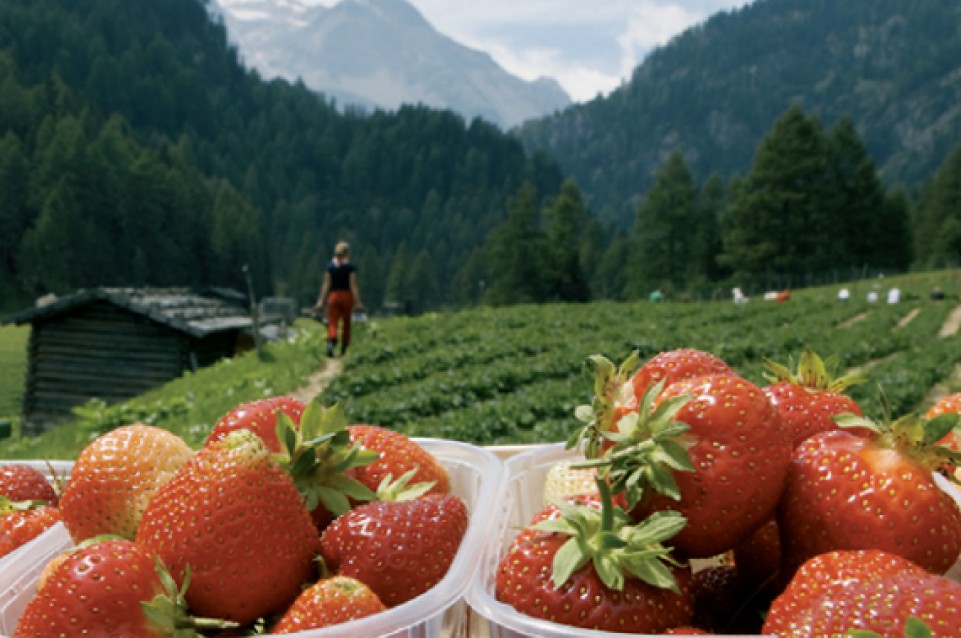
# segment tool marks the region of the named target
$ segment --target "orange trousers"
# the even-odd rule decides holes
[[[351,322],[354,299],[352,292],[348,291],[333,291],[329,293],[327,304],[327,333],[328,339],[337,340],[338,332],[338,323],[341,323],[341,347],[345,348],[350,345]]]

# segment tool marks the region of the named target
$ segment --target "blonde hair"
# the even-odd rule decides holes
[[[345,241],[341,241],[336,244],[334,252],[334,256],[341,257],[346,256],[349,252],[349,243]]]

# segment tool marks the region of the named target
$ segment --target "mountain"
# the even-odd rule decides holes
[[[961,4],[953,0],[861,0],[852,3],[833,0],[759,0],[741,9],[719,13],[651,53],[634,72],[630,81],[607,96],[569,108],[558,114],[526,123],[518,132],[527,149],[547,151],[578,181],[592,210],[605,220],[625,228],[633,222],[635,207],[663,162],[677,149],[700,180],[714,173],[726,179],[749,171],[757,144],[792,103],[817,116],[825,126],[833,126],[842,116],[849,115],[886,184],[916,186],[934,172],[961,137]]]
[[[300,4],[294,0],[218,0],[229,33],[247,64],[269,78],[301,79],[306,86],[336,99],[338,103],[394,110],[403,104],[419,104],[458,112],[468,118],[481,117],[506,129],[568,106],[571,100],[555,80],[542,78],[530,83],[507,73],[485,53],[470,49],[437,32],[412,5],[404,0],[344,0],[330,8]]]
[[[350,240],[368,308],[376,309],[386,302],[408,302],[411,310],[475,302],[482,291],[482,248],[489,234],[506,219],[509,199],[528,180],[543,198],[557,192],[563,178],[550,158],[527,156],[519,140],[482,118],[469,121],[452,111],[407,104],[396,111],[339,109],[302,84],[263,78],[242,64],[221,20],[211,20],[209,0],[5,0],[0,3],[0,245],[0,309],[45,295],[101,286],[229,286],[246,291],[248,274],[258,296],[280,294],[313,304],[334,242]]]

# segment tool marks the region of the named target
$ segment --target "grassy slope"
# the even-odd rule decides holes
[[[852,299],[844,305],[836,300],[837,287],[799,291],[785,305],[755,300],[740,307],[728,302],[703,303],[547,305],[475,310],[411,318],[395,318],[359,325],[355,343],[341,373],[320,397],[325,404],[341,401],[352,421],[378,423],[420,436],[438,436],[484,444],[561,440],[571,431],[573,406],[590,401],[592,387],[583,362],[588,355],[601,352],[617,362],[635,348],[644,356],[674,347],[696,347],[716,352],[750,380],[763,384],[763,358],[785,362],[807,346],[824,355],[838,354],[842,368],[869,368],[873,381],[851,391],[869,413],[879,416],[876,386],[880,382],[898,412],[922,407],[932,386],[950,379],[961,354],[961,336],[939,339],[938,332],[961,293],[957,273],[913,275],[897,281],[903,292],[901,305],[867,304],[863,299],[874,281],[851,285]],[[73,458],[99,431],[128,422],[141,421],[159,424],[183,436],[191,446],[200,446],[216,419],[238,403],[273,394],[288,393],[304,385],[323,360],[323,336],[314,322],[297,323],[298,335],[287,342],[269,345],[265,362],[252,353],[177,380],[120,407],[92,406],[85,418],[34,439],[0,441],[0,458]],[[926,297],[935,282],[944,287],[949,300],[935,304]]]
[[[12,417],[19,413],[24,379],[24,373],[27,362],[27,344],[30,332],[29,327],[5,326],[0,328],[0,418]]]

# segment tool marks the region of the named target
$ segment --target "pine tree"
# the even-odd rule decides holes
[[[646,194],[638,209],[635,225],[636,241],[628,283],[631,297],[645,298],[651,290],[666,287],[682,289],[695,269],[691,261],[690,242],[698,217],[698,194],[692,174],[688,168],[681,152],[675,151],[669,156],[656,175],[654,185]]]
[[[723,232],[724,248],[718,262],[736,273],[757,279],[774,276],[783,284],[801,280],[806,273],[830,268],[831,244],[836,240],[829,207],[825,200],[828,166],[826,141],[818,121],[805,115],[797,105],[790,107],[760,144],[750,172],[735,191],[730,209],[726,212]]]
[[[586,213],[580,191],[573,180],[567,180],[562,185],[558,196],[545,212],[547,223],[546,237],[547,241],[547,256],[550,279],[548,297],[564,301],[584,302],[589,299],[589,291],[581,265],[580,250],[586,217]]]
[[[486,290],[488,300],[493,306],[545,301],[548,279],[545,261],[546,243],[544,233],[540,230],[535,188],[531,182],[525,182],[509,202],[507,220],[490,234],[487,245],[487,262],[490,282]]]

